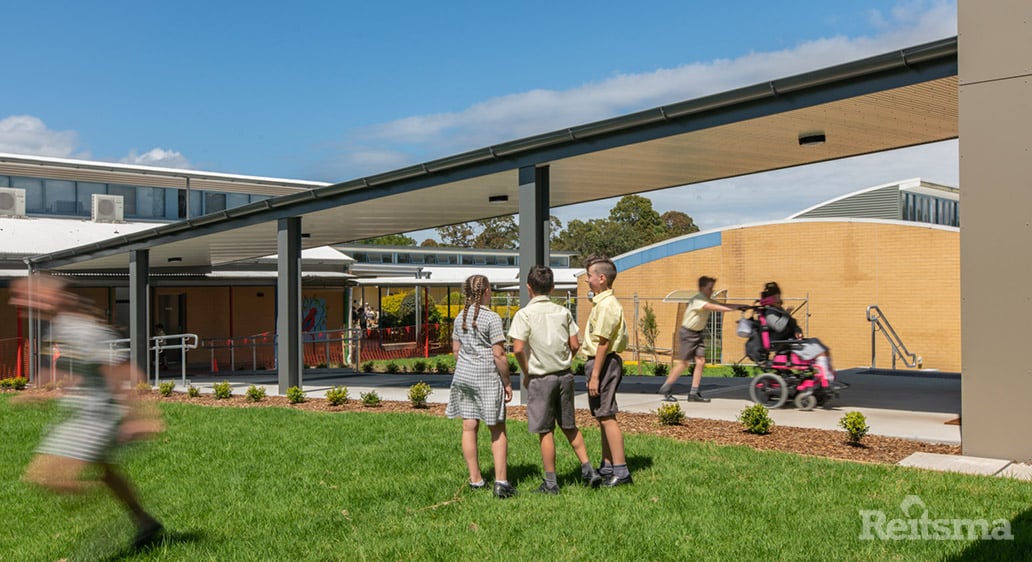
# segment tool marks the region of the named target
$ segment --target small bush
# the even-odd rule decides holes
[[[24,390],[27,386],[28,382],[26,378],[22,377],[14,377],[10,378],[7,378],[0,380],[0,389]]]
[[[431,387],[423,381],[420,381],[409,388],[408,396],[414,408],[425,408],[427,404],[427,398],[432,392]]]
[[[339,406],[345,404],[349,398],[349,392],[347,386],[336,386],[326,391],[326,399],[329,404],[333,406]]]
[[[435,364],[435,371],[439,374],[447,374],[451,372],[451,367],[448,362],[442,359],[438,359]]]
[[[423,360],[416,360],[413,364],[412,368],[412,372],[417,373],[424,373],[428,372],[428,363]]]
[[[734,377],[749,377],[749,371],[745,366],[738,364],[731,365],[731,370]]]
[[[401,372],[400,366],[396,362],[392,361],[387,363],[385,367],[385,372],[389,374],[397,374]]]
[[[158,386],[160,395],[164,397],[168,397],[172,394],[175,387],[175,382],[171,381],[161,381]]]
[[[669,365],[665,363],[659,363],[655,365],[653,372],[654,376],[659,376],[666,377],[669,373]]]
[[[575,375],[579,376],[583,376],[586,374],[585,361],[578,360],[573,362],[572,369]]]
[[[685,418],[685,414],[678,403],[663,403],[656,411],[660,425],[680,425]]]
[[[362,363],[361,367],[361,371],[367,373],[371,373],[375,371],[375,365],[374,361],[369,361]]]
[[[774,425],[774,421],[770,418],[768,409],[761,404],[756,404],[746,408],[742,411],[738,419],[749,433],[760,435],[769,433],[771,429]]]
[[[187,392],[188,397],[195,398],[200,396],[200,389],[192,385],[188,385]]]
[[[140,382],[136,385],[135,389],[137,393],[142,395],[147,394],[151,392],[152,388],[150,384],[146,382]]]
[[[230,384],[227,380],[213,385],[213,389],[215,398],[219,400],[226,399],[230,399],[232,392]]]
[[[839,421],[838,425],[847,431],[849,435],[849,442],[855,445],[859,445],[861,440],[868,432],[870,428],[866,422],[866,417],[860,412],[856,411],[852,411],[846,413]]]
[[[259,402],[263,400],[266,396],[266,392],[265,388],[253,384],[248,387],[246,392],[246,396],[249,401],[255,402]]]
[[[302,389],[297,386],[293,386],[288,389],[287,394],[288,402],[291,404],[297,404],[305,402],[306,400],[305,394]]]
[[[507,360],[510,374],[515,374],[519,373],[520,369],[518,361],[516,360],[514,356],[509,356]]]
[[[380,405],[382,400],[375,390],[370,390],[369,392],[361,394],[361,401],[363,406],[370,407],[376,407]]]

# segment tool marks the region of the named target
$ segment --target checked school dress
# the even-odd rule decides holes
[[[104,341],[116,339],[117,335],[102,323],[88,316],[66,313],[55,317],[51,325],[51,340],[57,345],[60,355],[56,365],[59,372],[73,372],[78,378],[77,385],[60,398],[60,405],[65,415],[46,435],[37,448],[37,453],[100,463],[108,462],[118,440],[118,429],[128,409],[117,400],[99,368],[107,364],[119,364],[125,360],[125,352],[110,351]]]
[[[460,342],[446,413],[448,418],[477,419],[484,421],[487,425],[495,425],[505,420],[504,387],[495,365],[492,347],[494,343],[505,343],[501,318],[491,310],[482,306],[477,321],[477,328],[472,327],[473,315],[471,310],[468,316],[466,332],[462,328],[462,314],[455,319],[452,339]]]

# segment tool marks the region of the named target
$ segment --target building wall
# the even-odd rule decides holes
[[[929,228],[923,225],[859,221],[796,221],[724,230],[719,245],[673,255],[619,272],[613,289],[622,300],[629,325],[635,321],[633,296],[637,294],[642,307],[647,300],[655,311],[660,332],[658,346],[670,348],[680,320],[675,303],[662,303],[661,298],[677,289],[696,290],[699,276],[717,277],[716,289],[734,303],[752,303],[766,281],[778,281],[788,306],[803,306],[795,316],[811,337],[817,337],[830,347],[837,369],[871,365],[871,331],[865,315],[868,305],[877,304],[910,350],[924,358],[924,367],[953,372],[960,370],[959,275],[959,232],[954,229]],[[742,358],[745,343],[733,330],[738,313],[727,313],[723,322],[724,361],[735,362]],[[879,333],[876,350],[878,367],[891,366],[891,350]],[[591,307],[578,305],[578,323],[583,328]],[[585,276],[580,277],[578,295],[587,295]]]
[[[1023,0],[1001,0],[994,2],[961,1],[958,5],[959,45],[959,118],[963,224],[961,259],[963,324],[962,429],[962,451],[969,455],[1026,461],[1032,458],[1032,442],[1020,434],[1032,421],[1027,398],[1032,392],[1029,362],[1022,352],[1028,345],[1028,332],[1012,324],[1032,314],[1029,249],[1032,239],[1030,224],[1032,161],[1028,156],[1032,150],[1032,80],[1032,4]]]

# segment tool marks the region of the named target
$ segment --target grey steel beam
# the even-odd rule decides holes
[[[520,306],[525,306],[529,300],[529,292],[526,285],[527,274],[534,265],[549,265],[549,228],[550,224],[549,185],[549,168],[545,166],[540,167],[530,166],[519,169],[519,243],[520,277],[518,281],[520,289]]]
[[[148,355],[149,309],[149,249],[135,249],[130,252],[129,261],[129,300],[130,316],[129,320],[130,356],[130,362],[150,377]]]
[[[301,220],[298,216],[278,219],[277,246],[278,275],[277,286],[277,363],[279,394],[285,395],[290,387],[296,386],[300,387],[302,383],[301,373],[303,368],[301,334]]]

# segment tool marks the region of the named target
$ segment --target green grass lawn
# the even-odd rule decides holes
[[[570,448],[560,443],[558,468],[562,494],[554,497],[531,494],[541,477],[537,442],[522,423],[510,423],[510,476],[522,494],[500,502],[487,491],[469,491],[459,445],[459,422],[426,415],[363,413],[324,414],[277,408],[210,408],[180,404],[162,404],[169,431],[158,441],[134,446],[122,459],[146,501],[171,532],[166,542],[134,555],[120,549],[130,535],[129,523],[112,499],[100,491],[78,498],[50,496],[17,481],[45,424],[56,416],[52,407],[11,408],[0,395],[4,453],[0,458],[0,503],[3,507],[0,560],[114,559],[153,560],[942,560],[1019,560],[1032,551],[1032,486],[1008,479],[934,473],[899,467],[857,464],[635,435],[626,438],[634,486],[590,491],[579,484],[579,468]],[[883,510],[889,519],[903,518],[900,505],[909,494],[921,498],[931,519],[1007,519],[1015,541],[860,540],[860,510]],[[586,434],[592,458],[599,456],[598,431],[593,426]],[[481,437],[485,475],[491,474],[485,433]]]

